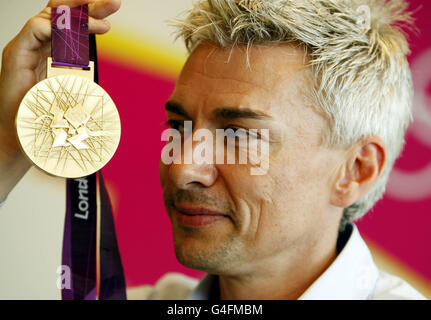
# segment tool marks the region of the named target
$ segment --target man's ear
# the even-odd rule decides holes
[[[360,140],[349,148],[343,164],[337,173],[331,195],[331,204],[338,207],[346,208],[360,199],[368,192],[377,181],[381,174],[386,163],[386,148],[383,140],[375,136],[371,136]]]

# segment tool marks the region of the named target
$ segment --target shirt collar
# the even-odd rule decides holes
[[[353,224],[348,224],[345,231],[351,235],[347,235],[348,239],[334,261],[308,289],[300,296],[299,300],[316,300],[320,299],[331,300],[362,300],[371,298],[378,276],[378,270],[372,258],[370,251],[359,233],[357,227]],[[207,300],[215,294],[211,290],[218,289],[214,282],[219,281],[216,275],[206,274],[192,293],[188,300]]]
[[[347,225],[351,230],[351,234],[345,245],[334,261],[316,281],[301,295],[300,300],[315,300],[319,299],[332,300],[362,300],[371,298],[378,276],[378,270],[374,262],[370,252],[365,242],[362,238],[357,228],[354,224]]]
[[[215,288],[215,282],[218,281],[218,277],[215,275],[206,274],[192,293],[188,299],[189,300],[209,300],[209,299],[211,295],[211,288]]]

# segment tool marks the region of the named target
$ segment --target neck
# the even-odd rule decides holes
[[[298,299],[317,278],[330,266],[337,256],[336,246],[338,231],[330,232],[326,231],[319,236],[316,242],[306,248],[297,248],[286,254],[281,254],[277,256],[268,258],[253,267],[252,271],[245,274],[235,275],[219,275],[220,293],[221,299],[232,300],[294,300]]]

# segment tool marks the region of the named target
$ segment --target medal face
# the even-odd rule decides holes
[[[121,127],[119,114],[112,100],[105,90],[95,83],[82,77],[70,75],[62,75],[48,78],[38,83],[25,95],[17,112],[16,123],[18,139],[24,152],[36,166],[52,175],[68,178],[73,178],[87,176],[101,169],[113,156],[119,144],[121,132]]]

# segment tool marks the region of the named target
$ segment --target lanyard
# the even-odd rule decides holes
[[[62,291],[62,300],[126,299],[124,275],[116,237],[110,201],[100,171],[88,176],[74,179],[67,179],[66,186],[67,195],[62,258],[62,264],[71,270],[70,288],[64,287]],[[88,33],[88,4],[73,8],[61,7],[52,9],[51,19],[52,31],[52,51],[53,65],[60,66],[88,68],[90,58],[95,63],[94,80],[98,84],[97,54],[95,36]]]
[[[62,300],[92,300],[96,299],[105,300],[117,299],[121,300],[126,299],[126,295],[124,274],[118,247],[110,200],[103,179],[102,174],[99,172],[86,177],[67,180],[67,191],[66,214],[63,243],[62,264],[68,266],[71,271],[71,287],[62,289]],[[100,230],[98,236],[97,230]]]

